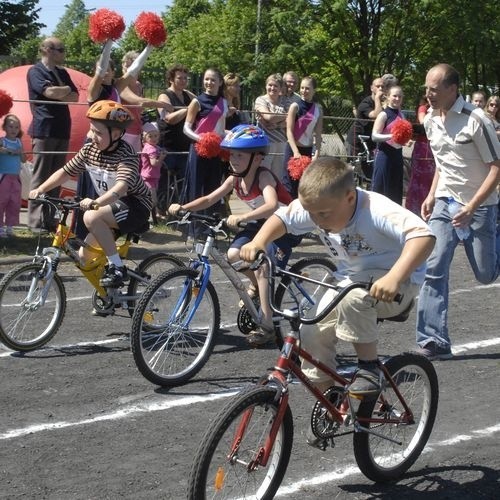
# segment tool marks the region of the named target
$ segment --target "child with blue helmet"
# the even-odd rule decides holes
[[[261,165],[269,148],[269,140],[263,130],[253,125],[242,124],[233,128],[225,137],[221,143],[222,148],[229,150],[230,156],[229,176],[220,187],[208,194],[183,205],[172,204],[167,211],[174,216],[181,209],[191,211],[203,210],[215,204],[232,191],[249,206],[249,211],[239,215],[230,215],[227,220],[228,226],[238,231],[228,250],[228,262],[236,262],[240,260],[240,247],[251,241],[266,219],[272,215],[278,207],[288,205],[292,200],[291,196],[272,172]],[[272,323],[272,313],[269,305],[267,283],[263,270],[249,271],[245,273],[251,281],[249,293],[255,295],[259,293],[263,326],[250,333],[247,337],[248,345],[256,347],[274,340],[274,331]],[[296,242],[292,235],[286,235],[270,245],[269,254],[274,255],[279,266],[285,266]],[[238,226],[241,222],[248,223],[242,231]]]

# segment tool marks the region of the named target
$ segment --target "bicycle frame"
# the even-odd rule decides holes
[[[219,251],[215,245],[215,234],[220,228],[224,221],[220,221],[215,227],[210,227],[210,234],[208,235],[204,244],[200,243],[195,245],[195,250],[198,254],[198,259],[191,260],[190,267],[195,270],[199,269],[201,281],[199,296],[196,298],[195,305],[188,319],[187,325],[195,313],[199,303],[202,298],[211,276],[211,268],[210,257],[222,271],[234,287],[256,324],[260,324],[259,317],[259,312],[253,301],[248,294],[245,286],[238,273],[224,255]]]
[[[379,418],[369,418],[357,417],[352,400],[361,399],[348,394],[347,387],[351,382],[311,355],[297,344],[300,337],[299,329],[300,323],[305,321],[299,318],[298,313],[281,314],[289,320],[291,328],[284,339],[284,343],[274,369],[259,383],[263,385],[272,384],[279,386],[279,406],[268,436],[264,445],[255,453],[255,457],[249,461],[248,469],[252,470],[261,465],[265,467],[273,448],[276,437],[282,423],[288,403],[289,396],[288,385],[292,379],[292,374],[296,376],[306,388],[324,407],[338,424],[346,427],[353,422],[353,431],[346,432],[341,435],[355,432],[363,432],[372,434],[400,445],[401,442],[378,433],[370,428],[359,425],[363,423],[397,424],[408,425],[414,422],[413,414],[386,367],[379,361],[379,367],[384,375],[384,382],[390,385],[405,411],[396,418],[385,417]],[[298,356],[306,360],[332,379],[342,389],[342,400],[339,408],[325,397],[303,372],[300,366],[293,361],[294,356]],[[235,434],[229,457],[231,458],[237,451],[253,411],[248,409],[243,416]],[[352,284],[342,290],[332,302],[336,304],[353,288],[359,284]],[[335,286],[327,283],[322,283],[303,276],[303,280],[322,285],[327,288],[335,288]],[[272,271],[269,286],[271,294],[274,288],[275,270],[270,263]],[[382,392],[379,398],[381,406],[388,404],[385,400]],[[280,269],[279,274],[294,274]],[[318,319],[307,320],[307,323],[316,323]],[[280,312],[270,303],[274,312]],[[327,311],[334,308],[326,307]]]

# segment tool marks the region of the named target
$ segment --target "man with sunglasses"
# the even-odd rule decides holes
[[[63,152],[68,151],[71,126],[71,119],[68,105],[59,103],[78,102],[78,91],[66,69],[62,67],[65,57],[65,47],[59,38],[49,37],[42,42],[39,51],[42,59],[28,70],[27,78],[29,97],[30,101],[45,101],[29,103],[33,117],[27,133],[32,137],[33,163],[33,174],[31,182],[31,190],[35,189],[66,163],[66,156]],[[32,231],[37,232],[43,229],[50,229],[53,224],[53,217],[47,216],[43,222],[40,217],[41,205],[30,202],[28,208],[28,225]],[[47,194],[58,197],[59,187]]]

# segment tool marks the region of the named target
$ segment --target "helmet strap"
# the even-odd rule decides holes
[[[230,175],[234,176],[235,177],[241,178],[245,177],[248,173],[252,165],[255,155],[256,154],[252,152],[249,160],[247,168],[242,172],[238,173],[233,171],[232,167],[230,165],[229,171],[230,169]]]
[[[107,127],[108,132],[109,136],[109,146],[101,151],[106,152],[110,151],[113,146],[119,142],[125,133],[125,130],[122,130],[121,133],[119,137],[113,140],[112,137],[112,127]]]

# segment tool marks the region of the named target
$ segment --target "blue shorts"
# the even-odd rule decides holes
[[[299,236],[290,234],[286,234],[281,237],[270,244],[266,250],[267,254],[271,257],[277,266],[284,269],[289,259],[293,248],[299,244],[303,236]],[[236,235],[229,248],[235,248],[240,249],[244,244],[251,242],[261,227],[263,223],[253,222],[247,224],[247,227]]]

